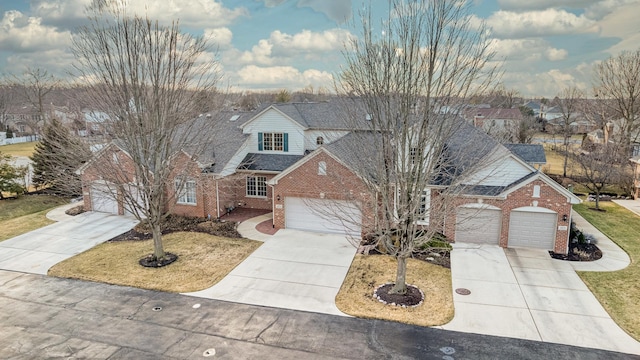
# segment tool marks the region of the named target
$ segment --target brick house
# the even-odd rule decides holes
[[[190,216],[218,218],[238,207],[272,210],[274,227],[347,234],[357,236],[367,232],[375,216],[371,206],[374,196],[367,190],[365,177],[360,176],[348,152],[341,146],[353,140],[353,125],[345,126],[343,110],[333,102],[272,104],[254,112],[230,112],[222,114],[222,120],[216,130],[219,141],[205,154],[199,154],[194,162],[185,152],[183,161],[188,170],[184,190],[168,208],[171,212]],[[449,148],[482,144],[483,151],[475,151],[473,162],[486,164],[469,177],[469,185],[453,199],[457,210],[443,215],[432,211],[424,220],[424,224],[443,224],[441,231],[454,241],[493,243],[504,247],[511,246],[537,247],[566,253],[572,204],[580,200],[533,167],[540,162],[538,149],[519,145],[510,150],[473,126],[464,124]],[[87,209],[122,214],[129,213],[120,197],[133,195],[129,193],[109,197],[105,190],[107,179],[100,179],[92,169],[103,161],[126,161],[127,152],[112,142],[79,170],[83,181],[83,195]],[[425,208],[439,203],[447,184],[435,184],[424,192]],[[353,110],[361,113],[361,133],[367,129],[367,111]]]

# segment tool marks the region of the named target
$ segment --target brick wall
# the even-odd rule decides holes
[[[556,236],[555,240],[554,251],[558,253],[566,253],[568,244],[569,227],[570,223],[569,220],[563,222],[563,215],[571,216],[571,204],[567,201],[567,197],[561,194],[548,184],[540,180],[536,180],[509,194],[505,200],[495,199],[482,199],[482,203],[494,206],[502,209],[502,227],[499,246],[508,248],[509,223],[511,210],[522,207],[538,205],[537,207],[549,209],[557,213],[557,226],[567,226],[567,230],[556,230]],[[448,200],[446,205],[441,205],[443,201],[443,196],[434,192],[431,200],[435,207],[448,209],[443,213],[431,213],[432,217],[445,216],[443,233],[450,239],[455,239],[456,208],[462,205],[468,204],[479,203],[477,198],[458,197]],[[533,190],[536,185],[540,185],[540,198],[533,198]]]
[[[318,199],[348,200],[357,202],[360,206],[363,218],[363,233],[370,225],[373,218],[372,214],[371,199],[367,190],[360,178],[355,175],[352,171],[322,151],[311,157],[303,164],[279,180],[274,187],[275,196],[280,195],[280,201],[276,201],[276,205],[274,209],[274,226],[279,229],[284,228],[285,224],[285,197],[294,197]],[[318,175],[319,162],[324,162],[326,166],[326,175]]]

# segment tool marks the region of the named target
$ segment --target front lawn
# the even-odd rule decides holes
[[[574,209],[588,221],[627,252],[632,260],[630,265],[623,270],[612,272],[578,272],[580,276],[614,320],[619,325],[632,336],[639,341],[640,339],[640,288],[637,283],[640,278],[640,228],[640,217],[613,202],[600,202],[600,206],[607,212],[600,212],[587,209],[593,207],[594,203],[586,203],[574,205]]]
[[[0,152],[14,156],[24,156],[29,157],[34,153],[35,147],[38,142],[27,142],[23,143],[20,143],[0,146]]]
[[[250,254],[260,246],[261,242],[242,238],[228,238],[195,232],[175,232],[163,236],[165,251],[179,255],[177,262],[161,268],[146,268],[139,265],[138,260],[152,252],[153,247],[152,240],[132,241],[116,241],[103,243],[87,251],[53,266],[48,274],[52,276],[88,280],[155,290],[174,292],[191,292],[205,289],[217,283]]]
[[[0,200],[0,242],[16,236],[42,227],[52,223],[53,221],[46,218],[46,213],[51,209],[64,204],[68,203],[68,199],[54,196],[44,195],[27,195],[14,199],[8,199]]]
[[[425,302],[415,308],[404,308],[383,304],[373,297],[374,288],[385,283],[395,281],[396,262],[393,257],[382,255],[356,255],[352,263],[346,278],[336,298],[336,305],[342,312],[357,317],[388,320],[423,326],[432,326],[446,324],[453,318],[454,312],[451,277],[451,271],[446,268],[415,259],[409,259],[407,266],[407,282],[420,288],[425,293]]]

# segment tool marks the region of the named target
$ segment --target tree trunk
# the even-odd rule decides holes
[[[406,280],[406,272],[407,258],[402,255],[397,256],[397,265],[396,280],[394,285],[389,292],[391,294],[399,294],[403,295],[407,293]]]
[[[565,151],[564,156],[563,173],[563,177],[566,178],[567,176],[567,171],[568,153],[568,144],[566,139],[565,142]]]
[[[596,191],[595,203],[595,207],[598,211],[600,209],[599,207],[600,195],[599,197],[600,193],[599,191]]]
[[[162,239],[162,233],[161,228],[159,224],[153,224],[152,226],[152,230],[154,245],[154,257],[158,260],[162,259],[165,257],[165,253],[163,248]]]

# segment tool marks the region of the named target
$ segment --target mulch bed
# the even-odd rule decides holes
[[[139,264],[144,267],[148,267],[155,268],[166,266],[174,262],[178,259],[178,255],[171,253],[165,253],[165,255],[162,259],[158,260],[154,255],[150,254],[139,260]]]
[[[602,256],[602,251],[594,244],[571,244],[569,248],[568,254],[559,254],[549,251],[550,256],[555,259],[561,260],[572,261],[594,261],[600,259]]]
[[[201,218],[193,218],[171,215],[166,220],[162,227],[162,235],[181,231],[206,233],[211,235],[232,238],[243,238],[237,230],[237,223],[233,221],[211,221]],[[124,241],[134,241],[147,240],[153,237],[151,230],[146,223],[140,223],[130,230],[109,240],[109,242]]]
[[[415,286],[407,284],[407,292],[404,294],[388,294],[394,285],[392,282],[388,284],[385,284],[377,288],[374,292],[374,296],[381,302],[388,305],[407,307],[414,307],[420,305],[424,299],[423,293]]]

